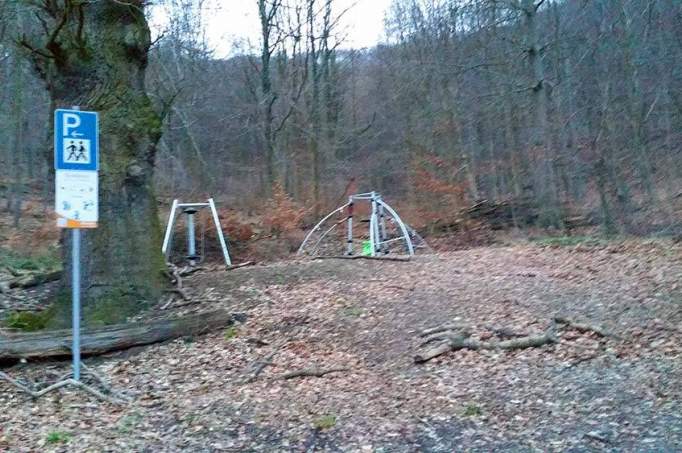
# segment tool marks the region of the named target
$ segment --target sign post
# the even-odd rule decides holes
[[[80,347],[80,258],[80,229],[74,228],[72,231],[72,331],[72,345],[73,367],[74,380],[80,380],[80,364],[81,360]]]
[[[81,228],[96,228],[98,219],[98,172],[99,166],[98,113],[81,111],[76,106],[70,110],[56,109],[54,118],[55,179],[56,184],[55,201],[58,227],[72,229],[72,347],[74,380],[79,381],[81,364],[80,349],[80,262]]]

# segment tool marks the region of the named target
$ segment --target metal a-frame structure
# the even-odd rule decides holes
[[[320,220],[307,235],[298,250],[298,255],[304,255],[313,235],[320,230],[325,223],[336,214],[346,210],[347,217],[335,223],[323,232],[310,249],[315,252],[324,239],[342,223],[346,222],[346,256],[355,254],[354,233],[354,209],[356,204],[362,202],[368,202],[370,206],[369,231],[369,240],[371,251],[371,256],[375,256],[388,253],[388,245],[395,242],[403,242],[405,251],[408,256],[414,256],[415,250],[409,228],[402,220],[395,210],[383,200],[382,196],[377,192],[373,191],[349,196],[348,202],[333,211]],[[387,232],[387,221],[392,221],[397,227],[399,234],[395,237],[389,238]]]
[[[213,198],[209,198],[207,202],[191,203],[181,203],[177,198],[173,201],[167,225],[162,248],[162,252],[167,259],[169,258],[173,233],[173,228],[178,210],[180,210],[187,215],[187,230],[188,254],[187,258],[192,266],[194,265],[198,257],[196,253],[196,243],[194,217],[198,210],[207,207],[210,209],[225,262],[226,266],[231,267],[232,263],[224,236],[215,204]]]

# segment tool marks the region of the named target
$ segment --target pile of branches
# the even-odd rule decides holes
[[[540,208],[535,201],[528,197],[521,197],[495,201],[486,199],[480,200],[473,205],[464,210],[463,214],[466,218],[483,221],[494,230],[506,229],[515,225],[520,227],[531,226],[536,223],[540,215]],[[581,227],[589,226],[593,224],[592,220],[580,215],[572,214],[569,206],[563,206],[561,210],[565,213],[561,221],[564,227],[569,230]]]
[[[543,334],[531,335],[517,332],[507,328],[489,326],[485,328],[491,333],[489,342],[472,338],[473,327],[463,324],[447,324],[422,331],[419,336],[423,339],[419,347],[429,347],[424,351],[414,356],[414,363],[423,363],[446,353],[463,349],[476,350],[515,350],[550,345],[558,342],[557,331],[562,328],[570,328],[583,332],[591,332],[600,337],[617,337],[599,326],[583,322],[579,322],[564,316],[554,316],[548,329]],[[492,340],[493,336],[498,339]]]

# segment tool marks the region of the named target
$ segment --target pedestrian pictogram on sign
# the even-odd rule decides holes
[[[64,163],[89,164],[91,160],[90,147],[90,141],[82,139],[78,140],[70,139],[64,139],[63,144],[66,148],[63,152],[65,156]]]

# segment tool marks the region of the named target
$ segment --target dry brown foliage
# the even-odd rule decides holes
[[[271,234],[278,235],[300,229],[306,210],[294,201],[286,192],[280,183],[276,183],[273,187],[271,199],[266,204],[266,210],[263,217],[263,224]]]
[[[455,221],[458,213],[469,204],[467,197],[467,188],[466,183],[462,181],[458,174],[457,169],[460,165],[456,160],[446,160],[432,154],[425,154],[419,158],[415,158],[412,162],[413,173],[411,182],[415,191],[416,204],[415,209],[422,224],[415,226],[422,228],[441,222],[451,223]]]
[[[244,220],[243,216],[238,211],[225,209],[219,211],[219,217],[222,225],[231,242],[246,242],[253,238],[255,233],[251,224]]]

